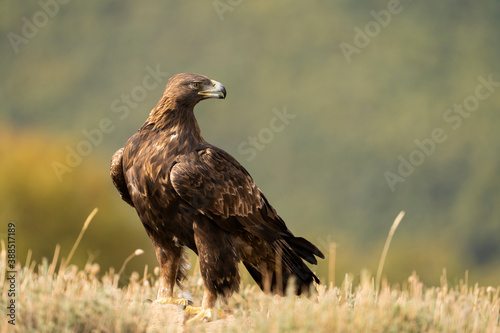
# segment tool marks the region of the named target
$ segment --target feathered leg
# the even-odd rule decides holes
[[[216,226],[214,222],[204,218],[201,222],[196,222],[193,227],[196,246],[199,258],[201,276],[203,280],[205,289],[201,308],[189,307],[185,310],[189,312],[198,314],[191,321],[202,320],[213,320],[216,312],[218,317],[225,312],[214,309],[216,304],[217,298],[220,296],[224,299],[230,296],[235,291],[239,290],[240,277],[238,269],[239,258],[235,251],[232,242],[231,236]]]
[[[174,284],[175,285],[182,254],[182,248],[175,246],[169,248],[168,255],[165,249],[154,242],[153,243],[160,268],[160,286],[156,302],[162,304],[177,304],[187,306],[189,301],[183,298],[173,297]]]

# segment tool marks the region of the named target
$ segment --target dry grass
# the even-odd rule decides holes
[[[157,275],[146,267],[144,272],[132,274],[126,282],[121,276],[123,287],[119,286],[120,275],[112,269],[101,275],[98,263],[88,262],[83,269],[69,264],[69,260],[63,265],[59,264],[59,251],[57,247],[53,260],[35,264],[28,257],[24,265],[17,265],[16,326],[9,325],[5,316],[0,325],[0,331],[39,332],[264,332],[500,332],[500,287],[469,286],[466,279],[457,285],[449,286],[444,271],[439,287],[424,287],[415,273],[400,286],[389,286],[383,278],[378,292],[374,277],[362,272],[355,284],[352,277],[347,275],[341,286],[318,286],[316,293],[309,297],[298,297],[291,295],[283,297],[265,295],[254,285],[243,285],[240,292],[230,298],[227,305],[221,304],[222,309],[231,309],[232,313],[227,318],[208,323],[187,323],[185,313],[177,306],[155,304],[146,300],[155,298],[158,286]],[[199,275],[190,278],[185,289],[191,293],[196,306],[200,304],[202,291]],[[7,271],[5,244],[1,243],[0,270],[4,277]],[[7,293],[8,285],[3,282],[1,307],[5,310],[8,300]]]

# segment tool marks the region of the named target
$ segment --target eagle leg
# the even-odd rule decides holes
[[[201,218],[202,220],[193,224],[195,242],[199,258],[200,270],[204,285],[204,295],[201,308],[187,307],[186,312],[197,315],[189,321],[196,321],[203,320],[210,321],[223,315],[224,311],[214,309],[219,295],[223,300],[239,289],[240,278],[238,267],[239,258],[234,248],[231,237],[226,233],[220,229],[211,221],[206,218]]]
[[[154,243],[155,252],[160,266],[160,287],[158,293],[157,299],[154,303],[165,304],[175,304],[185,306],[189,306],[189,300],[182,298],[173,297],[173,292],[182,253],[182,248],[178,247],[173,247],[168,249],[168,254],[165,248]]]

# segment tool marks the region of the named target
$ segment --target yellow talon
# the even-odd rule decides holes
[[[189,304],[189,300],[188,300],[184,298],[170,297],[166,297],[164,298],[158,299],[155,301],[153,302],[160,304],[172,304],[186,306],[186,308]]]
[[[188,323],[203,321],[212,321],[221,318],[225,317],[225,312],[219,309],[204,308],[198,307],[186,306],[185,310],[187,313],[192,315],[197,314],[192,319],[188,320]]]
[[[191,315],[195,315],[199,313],[204,309],[200,307],[189,306],[185,306],[187,307],[183,310],[187,313]]]

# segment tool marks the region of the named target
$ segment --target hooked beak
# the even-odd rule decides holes
[[[224,86],[219,82],[212,80],[211,81],[212,85],[213,86],[208,89],[198,92],[199,95],[206,96],[206,98],[211,98],[224,99],[226,96],[226,90]]]

